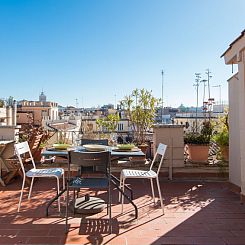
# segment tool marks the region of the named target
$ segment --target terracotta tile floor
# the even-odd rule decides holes
[[[55,193],[55,181],[51,179],[40,179],[35,182],[32,199],[28,201],[26,191],[20,214],[16,212],[20,192],[21,180],[19,179],[6,187],[0,187],[0,244],[113,244],[118,245],[123,244],[127,245],[140,244],[212,244],[216,245],[223,244],[245,244],[245,206],[239,203],[239,196],[229,191],[227,183],[221,182],[202,182],[194,181],[172,182],[162,181],[161,184],[163,195],[165,198],[165,215],[163,215],[159,205],[153,205],[151,201],[150,194],[151,194],[149,181],[128,181],[133,187],[135,191],[135,202],[139,209],[139,216],[138,220],[133,220],[133,207],[129,204],[125,204],[125,213],[121,214],[121,207],[117,202],[118,193],[113,189],[113,205],[112,209],[113,221],[113,233],[108,235],[108,218],[105,211],[99,214],[81,219],[80,217],[70,218],[69,223],[69,233],[65,235],[64,216],[64,203],[62,210],[63,214],[60,215],[57,211],[57,202],[50,210],[50,216],[45,218],[45,207],[48,201]],[[98,194],[103,196],[103,192]]]

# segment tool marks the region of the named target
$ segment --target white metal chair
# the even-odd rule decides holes
[[[15,144],[15,150],[23,172],[23,180],[20,198],[18,206],[18,212],[20,211],[21,203],[23,195],[24,188],[26,177],[30,177],[31,179],[31,183],[28,196],[28,199],[30,199],[32,189],[35,176],[36,177],[55,177],[57,180],[57,192],[59,193],[60,190],[59,181],[60,178],[63,177],[63,188],[65,188],[64,169],[62,168],[55,168],[37,169],[27,141],[21,143]],[[28,155],[29,158],[33,166],[33,168],[26,172],[24,166],[23,158],[22,157],[26,155]],[[58,200],[58,208],[60,212],[60,197]]]
[[[158,176],[163,162],[165,153],[167,148],[167,145],[160,143],[157,149],[157,151],[151,164],[149,170],[142,170],[124,169],[122,170],[120,176],[120,187],[124,193],[125,181],[126,179],[131,178],[140,179],[144,178],[146,179],[150,179],[152,192],[152,196],[155,204],[155,196],[153,184],[153,179],[156,179],[159,195],[161,206],[164,215],[164,207],[161,192]],[[158,166],[157,172],[153,171],[152,169],[156,161],[159,154],[161,157],[160,162]],[[122,210],[123,213],[123,210],[124,196],[119,194],[119,202],[121,198]]]

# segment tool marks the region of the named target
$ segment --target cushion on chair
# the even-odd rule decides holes
[[[34,168],[30,170],[26,173],[27,178],[28,177],[49,177],[47,176],[53,177],[55,176],[60,178],[64,173],[64,169],[60,168],[56,168],[40,169],[34,169]]]
[[[155,172],[152,170],[147,171],[141,170],[124,169],[121,172],[122,177],[125,178],[156,178],[157,176],[156,172]]]

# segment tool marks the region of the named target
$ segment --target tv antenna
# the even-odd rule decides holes
[[[164,110],[163,102],[164,104],[163,99],[163,91],[164,77],[164,71],[163,70],[161,71],[162,77],[162,86],[161,91],[162,95],[161,93],[162,97],[161,101],[162,99],[161,103],[162,101],[161,115],[161,122],[163,125],[163,108]]]
[[[206,69],[207,78],[208,86],[208,97],[209,95],[208,99],[210,99],[211,98],[210,93],[210,79],[213,77],[210,75],[211,73],[209,69]]]
[[[198,108],[199,92],[199,88],[201,76],[200,75],[202,74],[198,73],[195,73],[196,78],[195,80],[195,84],[194,82],[193,86],[196,87],[196,97],[197,95],[196,100],[196,118],[195,122],[196,126],[195,124],[196,128],[196,133],[197,131],[197,120]]]

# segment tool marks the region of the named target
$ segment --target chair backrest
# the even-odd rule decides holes
[[[81,145],[89,144],[93,144],[106,145],[108,146],[108,139],[81,139]]]
[[[160,171],[164,158],[167,147],[167,145],[160,143],[159,143],[158,147],[152,162],[150,167],[150,171],[152,169],[159,155],[161,156],[159,166],[158,164],[157,175],[158,175]]]
[[[73,151],[69,151],[68,157],[68,175],[70,172],[70,166],[71,164],[79,167],[93,167],[95,173],[98,168],[98,172],[101,172],[107,175],[110,174],[110,163],[111,165],[110,153],[109,151],[95,152],[83,152]]]
[[[26,158],[27,153],[28,155],[28,157],[32,163],[34,169],[35,167],[36,169],[35,163],[33,159],[33,156],[32,155],[27,141],[23,142],[15,144],[15,151],[19,161],[20,162],[23,173],[25,174],[25,170],[23,160],[23,158]]]

